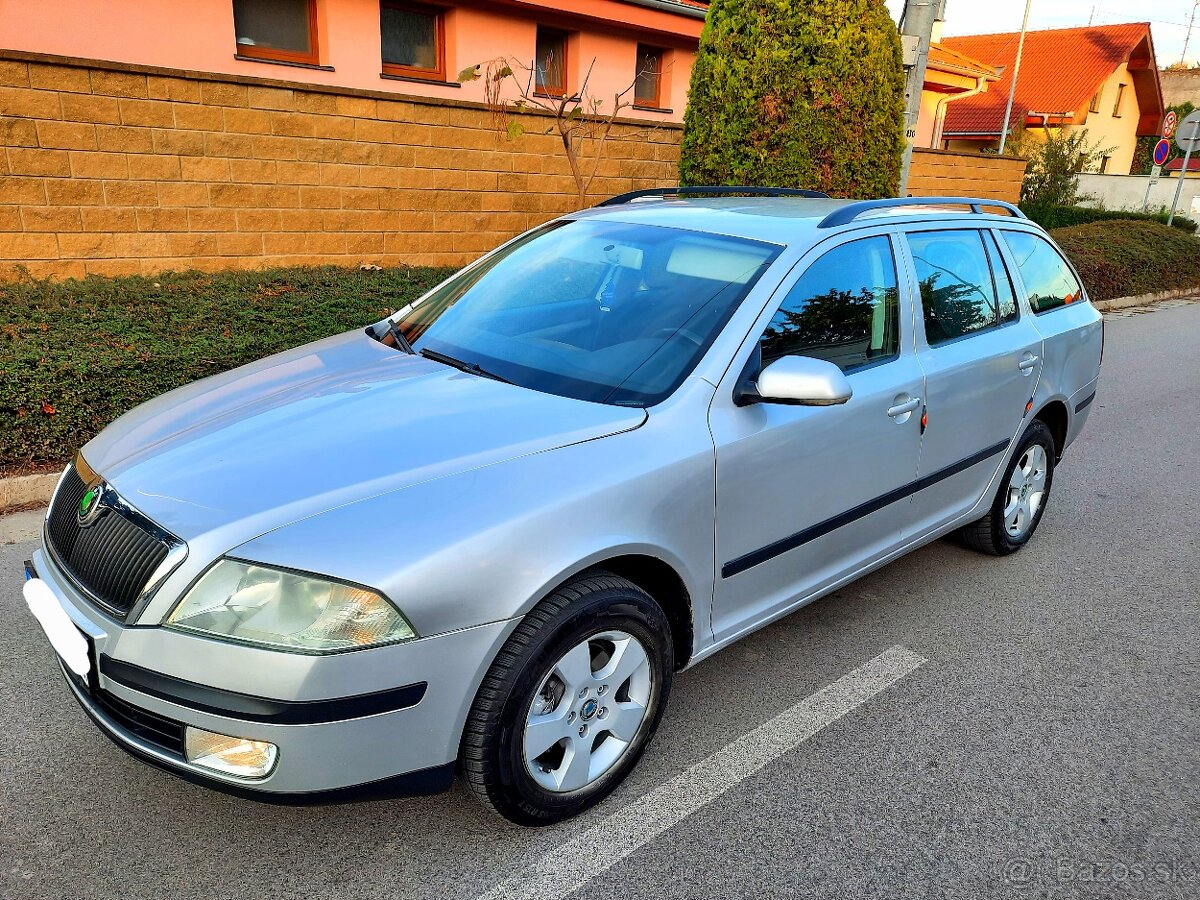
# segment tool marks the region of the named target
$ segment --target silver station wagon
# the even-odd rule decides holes
[[[48,512],[42,546],[26,566],[25,597],[57,653],[70,692],[104,733],[133,755],[191,780],[276,803],[438,791],[459,772],[483,803],[518,824],[546,824],[582,811],[612,791],[638,761],[664,713],[674,673],[911,550],[949,533],[986,554],[1012,554],[1031,538],[1045,512],[1057,465],[1088,419],[1102,359],[1102,322],[1072,267],[1043,231],[1005,203],[972,199],[841,202],[799,191],[714,188],[629,194],[530,231],[500,247],[382,322],[290,351],[171,392],[126,414],[85,445],[62,476]]]

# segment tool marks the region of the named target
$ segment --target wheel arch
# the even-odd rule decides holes
[[[1056,460],[1061,459],[1064,452],[1069,425],[1069,412],[1066,404],[1062,401],[1056,399],[1045,404],[1034,416],[1034,420],[1042,421],[1050,429],[1054,439]]]
[[[640,550],[615,553],[613,555],[590,559],[562,575],[538,595],[530,604],[530,608],[562,587],[590,572],[602,570],[630,581],[650,595],[663,610],[671,627],[675,669],[680,670],[689,663],[694,651],[695,625],[692,595],[677,567],[659,556]]]

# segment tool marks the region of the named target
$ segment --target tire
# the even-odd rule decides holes
[[[1009,462],[989,512],[985,516],[961,529],[958,534],[962,543],[969,548],[996,556],[1005,556],[1019,551],[1035,533],[1050,498],[1055,462],[1055,442],[1050,428],[1043,421],[1035,420],[1027,428]],[[1024,497],[1018,489],[1028,485],[1029,495]],[[1031,505],[1020,507],[1022,498]]]
[[[506,642],[481,684],[467,719],[460,752],[460,771],[480,802],[512,822],[529,826],[548,825],[573,816],[596,804],[614,790],[637,763],[659,724],[669,694],[674,664],[670,626],[663,611],[648,594],[629,581],[606,572],[591,571],[552,593],[529,613]],[[532,752],[564,730],[563,737],[532,760],[526,760],[526,744]],[[627,677],[624,670],[636,664],[639,668]]]

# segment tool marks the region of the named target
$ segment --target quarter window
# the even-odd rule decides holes
[[[535,66],[535,92],[541,94],[560,97],[566,93],[567,67],[567,35],[563,32],[540,27],[537,28]]]
[[[934,346],[998,325],[1000,321],[1000,302],[982,232],[974,230],[913,233],[908,236],[921,293],[927,343]]]
[[[237,55],[272,61],[311,64],[318,64],[318,53],[316,23],[316,0],[234,0],[233,5]]]
[[[1032,233],[1005,231],[1003,235],[1014,256],[1031,308],[1039,314],[1079,301],[1083,298],[1083,290],[1070,268],[1059,253],[1044,239]]]
[[[883,236],[851,242],[833,249],[815,262],[792,288],[761,339],[762,365],[766,365],[782,356],[799,355],[828,360],[846,371],[899,356],[899,297],[897,273],[890,240]]]
[[[664,49],[640,44],[637,47],[637,66],[634,85],[634,100],[635,106],[658,108],[662,106],[661,93],[663,71]]]
[[[387,74],[436,80],[445,80],[444,32],[443,11],[437,8],[388,0],[381,3],[381,39],[383,72]]]

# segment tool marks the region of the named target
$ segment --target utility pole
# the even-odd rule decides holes
[[[1200,11],[1200,0],[1195,0],[1191,15],[1180,61],[1181,65],[1185,65],[1193,29],[1195,27],[1198,11]]]
[[[1011,125],[1011,117],[1023,56],[1023,51],[1029,22],[1032,0],[1026,0],[1026,5],[1014,71],[1002,127],[1002,133],[999,148],[999,154],[1003,155],[1006,147],[1008,135]]]
[[[901,20],[900,28],[904,51],[904,63],[907,69],[905,103],[906,146],[904,152],[900,184],[900,196],[906,196],[921,107],[924,82],[935,23],[943,17],[945,0],[907,0]]]

